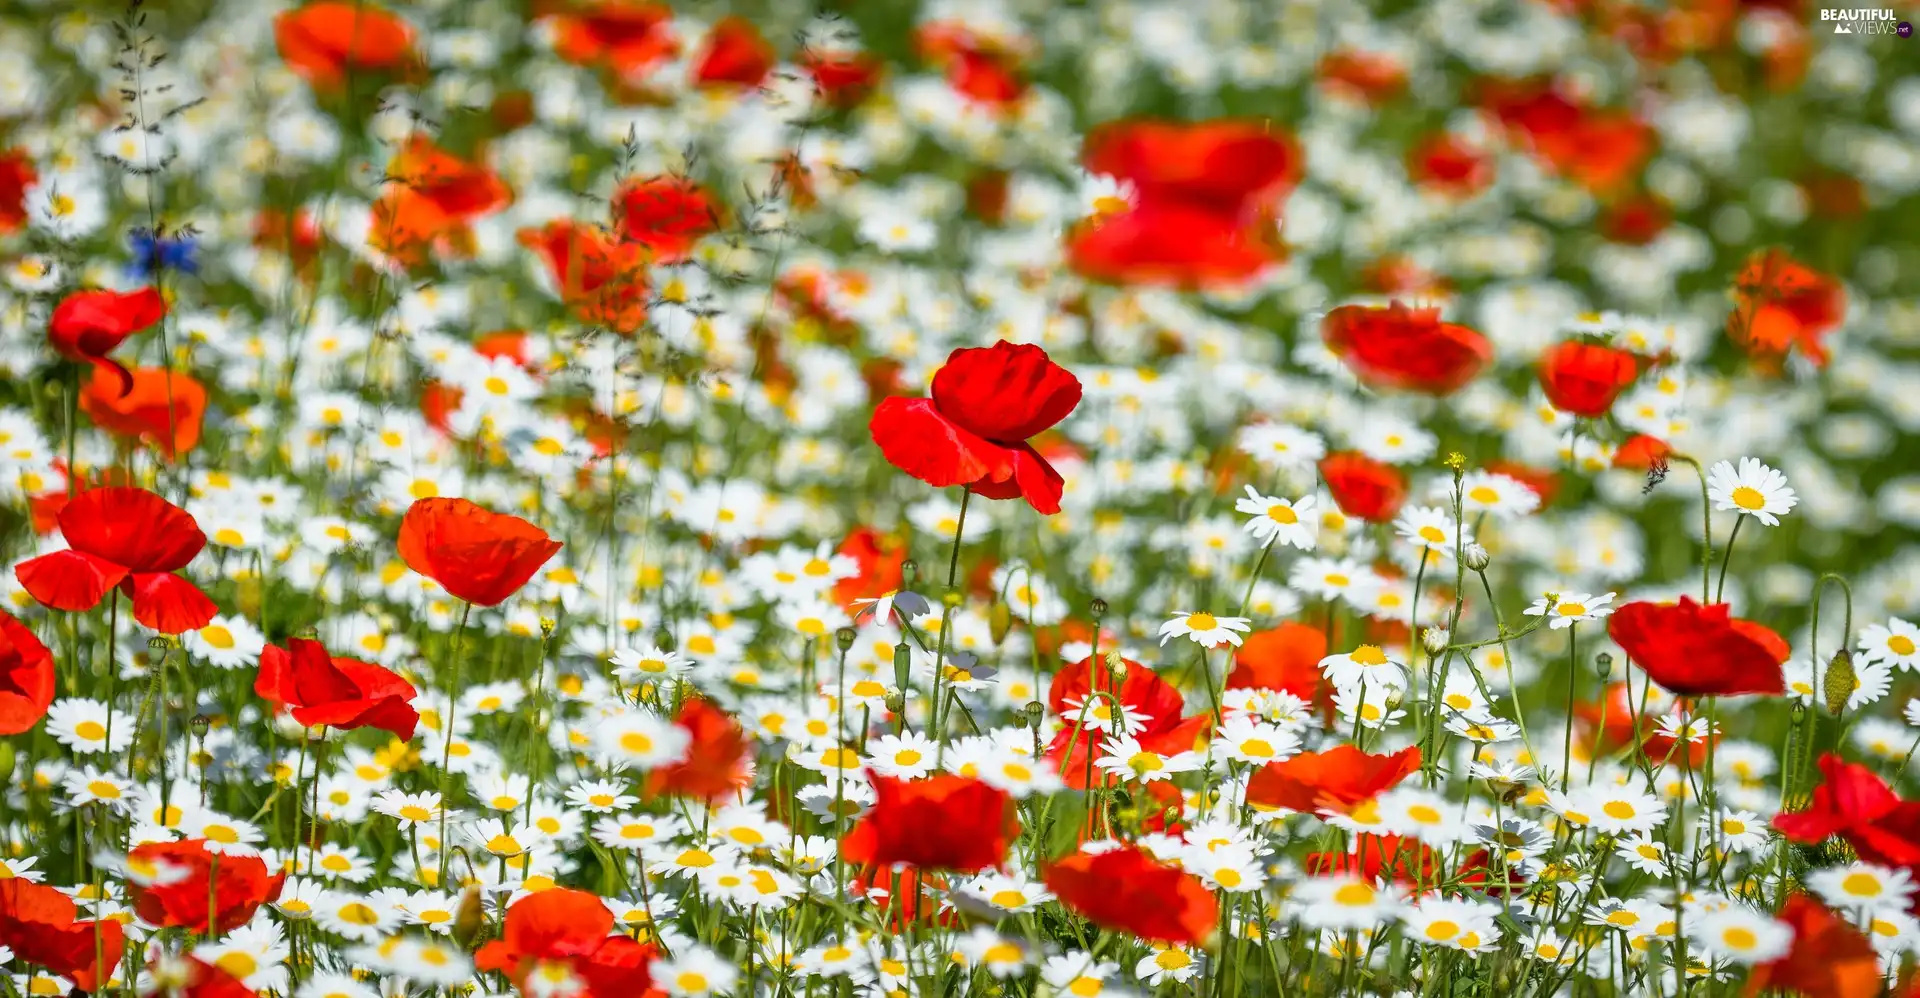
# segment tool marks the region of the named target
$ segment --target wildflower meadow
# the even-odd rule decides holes
[[[1912,7],[1824,9],[1794,0],[741,0],[15,0],[0,25],[0,998],[1147,998],[1920,997],[1920,47]]]

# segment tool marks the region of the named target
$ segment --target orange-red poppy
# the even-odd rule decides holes
[[[71,612],[90,610],[118,586],[131,600],[135,619],[145,626],[164,633],[178,634],[204,626],[218,609],[196,585],[177,574],[205,547],[206,538],[191,515],[148,490],[130,487],[106,487],[81,492],[61,509],[57,519],[69,548],[22,562],[15,567],[15,576],[33,599],[50,608]]]
[[[648,970],[657,950],[630,937],[613,933],[615,917],[598,895],[570,888],[554,888],[523,896],[506,909],[501,938],[488,942],[475,953],[475,968],[503,974],[529,995],[538,991],[528,988],[528,977],[543,966],[562,965],[585,989],[568,992],[578,998],[644,998],[661,993],[652,989]]]
[[[775,50],[751,21],[733,14],[719,20],[709,31],[692,61],[691,79],[697,86],[760,87],[776,63]]]
[[[1748,976],[1748,990],[1751,995],[1770,990],[1795,993],[1810,998],[1874,998],[1882,993],[1885,979],[1873,944],[1845,917],[1835,913],[1804,893],[1791,896],[1776,917],[1794,930],[1790,952],[1776,960],[1756,966]]]
[[[117,374],[96,368],[80,394],[79,407],[102,429],[127,440],[145,442],[161,455],[170,459],[197,448],[209,399],[205,387],[186,371],[147,367],[130,370],[131,388],[127,389]]]
[[[377,664],[329,656],[319,641],[292,637],[285,648],[269,644],[262,652],[254,690],[276,708],[289,708],[293,719],[304,727],[328,726],[344,730],[372,727],[389,732],[404,741],[412,738],[420,715],[410,703],[418,693],[412,685],[395,673]]]
[[[1407,161],[1409,176],[1417,185],[1457,198],[1469,198],[1483,190],[1492,182],[1495,170],[1493,157],[1451,133],[1441,132],[1426,136],[1409,151]]]
[[[470,222],[511,204],[512,196],[503,182],[484,166],[463,159],[437,146],[430,138],[418,135],[410,138],[386,167],[391,183],[373,206],[373,220],[368,239],[371,246],[409,265],[423,261],[431,250],[442,247],[464,250],[470,239]]]
[[[27,222],[26,190],[36,184],[38,175],[31,158],[25,150],[15,148],[0,152],[0,234],[10,233],[23,227]]]
[[[124,393],[132,390],[133,380],[130,371],[106,355],[129,336],[147,329],[161,321],[167,310],[166,302],[155,288],[145,287],[128,294],[105,289],[81,291],[69,294],[57,304],[49,320],[48,339],[55,351],[68,359],[89,363],[119,379]]]
[[[1310,703],[1326,699],[1330,703],[1331,689],[1318,664],[1327,655],[1328,636],[1316,626],[1286,621],[1275,628],[1248,634],[1234,655],[1234,667],[1226,678],[1225,689],[1249,688],[1278,690],[1290,693]]]
[[[1483,335],[1466,326],[1443,322],[1438,308],[1410,308],[1396,301],[1387,306],[1347,305],[1332,309],[1321,321],[1321,334],[1329,350],[1339,357],[1364,383],[1377,388],[1403,389],[1444,396],[1461,389],[1492,361],[1492,347]]]
[[[1867,766],[1848,762],[1830,751],[1818,760],[1824,783],[1814,789],[1807,806],[1798,811],[1776,814],[1772,825],[1791,841],[1815,846],[1834,836],[1842,838],[1864,861],[1894,867],[1920,867],[1920,801],[1905,801]]]
[[[1129,933],[1143,940],[1205,946],[1218,932],[1218,903],[1200,879],[1173,865],[1159,861],[1137,846],[1125,845],[1095,853],[1080,852],[1044,867],[1042,880],[1066,908],[1103,927]]]
[[[31,730],[47,712],[55,691],[54,659],[50,651],[26,625],[4,611],[0,611],[0,735],[14,735]]]
[[[1012,798],[1004,791],[971,777],[943,774],[907,781],[870,773],[876,800],[842,842],[841,853],[850,862],[878,867],[902,865],[928,870],[975,872],[1000,866],[1020,828]]]
[[[1254,805],[1313,814],[1323,810],[1347,812],[1393,787],[1420,766],[1421,750],[1412,746],[1387,755],[1370,755],[1350,745],[1342,744],[1321,752],[1309,752],[1266,764],[1255,772],[1248,783],[1247,800]]]
[[[1550,403],[1557,409],[1577,416],[1597,418],[1606,414],[1617,397],[1637,379],[1639,371],[1637,358],[1629,352],[1599,344],[1571,340],[1560,343],[1546,351],[1539,362],[1538,373],[1540,383]]]
[[[1407,486],[1404,476],[1394,467],[1357,452],[1348,451],[1329,454],[1319,462],[1320,474],[1336,504],[1346,514],[1370,522],[1387,522],[1394,518],[1407,496]]]
[[[278,898],[286,873],[270,874],[259,856],[210,853],[203,838],[150,843],[134,847],[127,860],[130,873],[129,888],[136,913],[152,925],[225,933],[249,921],[260,906]]]
[[[601,324],[623,335],[631,335],[645,322],[650,294],[646,273],[653,254],[644,244],[620,240],[602,227],[561,218],[539,228],[520,231],[520,242],[534,251],[544,260],[556,295],[583,321]]]
[[[495,513],[464,499],[437,497],[414,501],[402,519],[397,544],[400,557],[410,569],[439,583],[450,595],[476,605],[493,607],[513,595],[563,546],[534,524],[513,515]]]
[[[0,946],[11,950],[14,958],[71,979],[78,988],[91,993],[111,978],[124,950],[124,927],[115,919],[77,921],[78,910],[73,900],[56,888],[17,877],[0,880]]]
[[[406,21],[369,3],[352,0],[322,0],[276,16],[273,33],[282,58],[292,70],[318,88],[333,90],[342,87],[349,74],[362,71],[397,71],[411,66],[415,58],[413,50],[414,31]]]
[[[664,4],[626,0],[606,0],[602,2],[569,7],[551,18],[556,54],[572,63],[605,68],[624,78],[639,78],[679,52],[679,41],[671,29],[672,10]]]
[[[1684,696],[1755,694],[1782,694],[1785,690],[1781,666],[1786,656],[1779,638],[1754,623],[1734,620],[1726,603],[1702,605],[1683,595],[1674,605],[1639,601],[1626,603],[1608,618],[1608,634],[1627,656],[1666,690]]]
[[[1728,334],[1741,347],[1772,366],[1796,348],[1814,363],[1824,367],[1830,355],[1823,340],[1846,318],[1845,291],[1836,279],[1797,261],[1783,251],[1776,249],[1759,252],[1749,259],[1734,284],[1735,307],[1727,319]]]
[[[742,728],[734,718],[702,698],[694,697],[683,702],[673,722],[689,734],[688,755],[684,760],[654,769],[648,779],[649,794],[692,797],[711,803],[734,795],[750,782],[749,766],[751,746]]]
[[[718,200],[701,185],[681,177],[661,175],[632,179],[622,184],[612,198],[617,233],[622,239],[645,247],[657,262],[670,263],[685,260],[698,238],[717,229],[721,218]]]
[[[1153,670],[1130,660],[1122,660],[1125,673],[1117,685],[1104,662],[1089,658],[1055,673],[1048,691],[1048,707],[1063,723],[1048,747],[1048,756],[1068,786],[1078,789],[1115,782],[1115,778],[1091,764],[1100,757],[1109,736],[1109,723],[1099,719],[1111,707],[1091,696],[1094,689],[1118,698],[1128,711],[1143,721],[1135,737],[1145,750],[1166,754],[1193,750],[1208,729],[1212,716],[1205,711],[1183,718],[1184,698],[1179,690]]]

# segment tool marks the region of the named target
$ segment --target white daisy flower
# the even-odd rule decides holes
[[[1250,619],[1239,617],[1219,617],[1207,612],[1176,611],[1175,616],[1161,625],[1159,631],[1162,646],[1175,637],[1187,636],[1197,644],[1209,649],[1229,644],[1238,647],[1241,643],[1240,634],[1250,631]]]
[[[1264,496],[1248,484],[1245,488],[1247,496],[1236,501],[1235,510],[1253,517],[1244,524],[1244,529],[1264,544],[1283,543],[1302,550],[1312,550],[1317,544],[1315,528],[1318,521],[1315,510],[1316,498],[1311,495],[1295,500]]]
[[[1720,461],[1710,469],[1708,477],[1708,494],[1716,509],[1752,516],[1768,526],[1778,526],[1780,516],[1790,511],[1799,501],[1783,474],[1750,457],[1742,457],[1737,470],[1729,461]]]

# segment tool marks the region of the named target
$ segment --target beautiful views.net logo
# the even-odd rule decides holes
[[[1824,22],[1834,22],[1834,34],[1896,34],[1903,21],[1898,26],[1895,11],[1889,8],[1821,8],[1820,20]]]

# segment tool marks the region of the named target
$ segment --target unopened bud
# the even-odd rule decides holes
[[[857,637],[856,631],[850,627],[842,627],[836,630],[835,638],[837,646],[843,650],[850,649]]]
[[[153,635],[148,638],[147,644],[149,651],[164,653],[173,646],[173,641],[170,637],[163,635]]]
[[[1126,662],[1117,650],[1111,650],[1105,654],[1105,664],[1115,684],[1123,683],[1126,677],[1127,667]]]
[[[943,595],[942,600],[943,604],[950,608],[958,608],[963,604],[964,600],[963,594],[957,590],[950,590]]]
[[[471,949],[485,923],[484,909],[480,887],[476,884],[468,884],[464,891],[455,917],[452,936],[464,948]]]
[[[1614,662],[1613,656],[1606,652],[1601,652],[1595,658],[1594,663],[1595,671],[1599,678],[1603,680],[1610,678]]]
[[[1477,542],[1470,542],[1464,546],[1462,553],[1462,559],[1467,568],[1476,572],[1484,570],[1490,564],[1490,555],[1486,548]]]
[[[196,714],[188,723],[195,738],[205,739],[211,725],[211,718],[203,714]]]
[[[539,621],[539,625],[543,636],[550,637],[557,626],[557,622],[554,618],[542,616]]]
[[[1422,634],[1422,643],[1428,652],[1436,655],[1445,650],[1450,641],[1450,634],[1446,629],[1437,627],[1425,628]]]
[[[911,559],[903,561],[901,568],[902,574],[902,589],[909,589],[917,578],[917,562]]]
[[[894,692],[887,695],[884,701],[887,710],[896,716],[904,713],[906,699],[902,693]]]
[[[991,639],[996,646],[1003,643],[1011,629],[1013,620],[1010,607],[1005,602],[997,602],[990,608],[989,617]]]
[[[909,686],[911,659],[911,648],[905,640],[895,644],[893,651],[893,660],[895,683],[896,687],[903,690]]]
[[[1850,698],[1859,685],[1857,674],[1850,652],[1843,648],[1834,655],[1828,667],[1824,680],[1823,693],[1827,710],[1836,717],[1842,714]]]
[[[1091,601],[1089,606],[1090,612],[1096,619],[1102,618],[1108,610],[1108,604],[1104,599],[1096,598]]]

